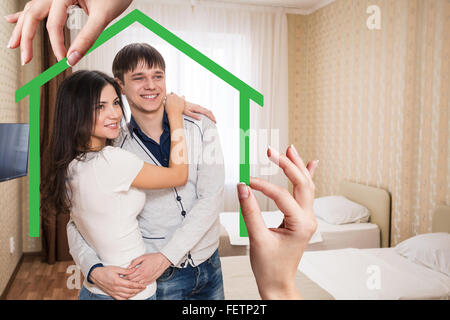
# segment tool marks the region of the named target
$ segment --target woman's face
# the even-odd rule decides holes
[[[118,137],[120,129],[120,122],[122,118],[122,111],[119,98],[113,86],[108,83],[102,90],[98,104],[95,108],[95,117],[96,121],[94,125],[93,132],[91,138],[91,149],[97,150],[103,148],[106,143],[106,139],[114,139]]]

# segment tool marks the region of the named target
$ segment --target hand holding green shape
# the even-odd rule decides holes
[[[250,261],[260,294],[263,299],[297,299],[301,298],[295,286],[295,276],[299,262],[308,243],[317,228],[317,223],[313,209],[314,194],[315,188],[312,178],[319,161],[310,161],[306,167],[293,145],[287,149],[286,155],[280,154],[274,149],[268,149],[269,159],[281,167],[287,177],[293,183],[293,196],[287,190],[264,180],[256,178],[250,178],[250,188],[242,183],[238,185],[238,194],[243,217],[248,230],[250,245]],[[273,200],[284,215],[283,224],[278,228],[267,228],[262,217],[260,208],[251,189],[258,190]]]
[[[33,0],[26,3],[23,11],[17,12],[6,16],[5,18],[8,22],[16,24],[7,47],[13,49],[20,46],[21,50],[21,61],[23,65],[31,61],[33,54],[32,42],[35,36],[38,25],[43,20],[48,17],[46,26],[53,51],[58,61],[67,56],[68,65],[74,66],[95,42],[102,32],[110,22],[124,12],[127,7],[131,4],[132,0],[110,0],[106,1],[94,0]],[[68,15],[67,10],[71,5],[79,5],[86,13],[89,17],[86,23],[76,37],[68,50],[64,46],[64,27]]]

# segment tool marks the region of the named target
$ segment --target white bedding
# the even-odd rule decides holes
[[[318,230],[321,234],[322,240],[321,242],[311,243],[307,246],[306,251],[329,250],[347,248],[357,248],[361,249],[368,248],[380,248],[380,229],[376,224],[370,223],[354,223],[338,225],[330,224],[317,217],[318,226]]]
[[[318,225],[318,229],[311,239],[306,250],[327,250],[353,247],[354,248],[376,248],[380,247],[380,230],[376,224],[368,223],[357,223],[338,225],[334,225],[317,218]],[[248,237],[239,237],[239,216],[238,212],[222,212],[220,215],[220,222],[227,232],[231,245],[238,246],[244,246],[249,245],[249,241]],[[279,211],[264,211],[262,214],[267,227],[273,228],[278,227],[281,223],[284,215]]]
[[[240,246],[245,246],[249,245],[249,237],[240,237],[239,230],[239,212],[221,212],[220,215],[220,221],[223,227],[224,227],[228,234],[231,245]],[[265,223],[268,228],[275,228],[279,226],[282,222],[283,218],[283,214],[279,211],[263,211],[262,214]],[[318,229],[311,239],[309,243],[314,243],[321,242],[322,238],[320,233]]]
[[[349,249],[309,252],[304,253],[298,269],[324,289],[336,299],[386,299],[390,300],[405,299],[450,299],[450,277],[421,265],[409,261],[395,252],[395,248],[357,249],[349,248]]]

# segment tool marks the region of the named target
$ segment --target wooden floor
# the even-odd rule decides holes
[[[78,299],[79,287],[83,282],[84,278],[81,272],[75,268],[75,263],[72,261],[57,262],[51,265],[41,261],[43,257],[37,256],[24,256],[16,276],[11,285],[6,296],[6,300],[74,300]]]

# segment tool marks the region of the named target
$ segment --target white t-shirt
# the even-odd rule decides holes
[[[137,216],[143,208],[146,200],[144,192],[131,186],[133,181],[143,167],[144,162],[135,155],[129,152],[119,148],[108,146],[97,152],[89,152],[84,160],[74,159],[69,166],[68,177],[69,191],[72,207],[71,216],[81,234],[87,242],[96,252],[105,266],[112,265],[127,268],[133,259],[145,254],[145,245],[138,225]],[[156,292],[156,281],[131,299],[147,299]],[[92,293],[105,294],[100,288],[85,281],[84,284]]]

